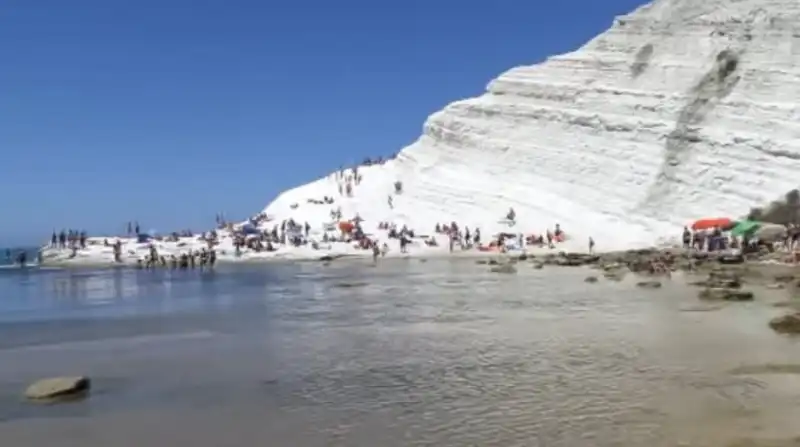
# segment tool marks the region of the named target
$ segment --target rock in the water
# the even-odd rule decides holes
[[[662,287],[662,283],[658,281],[641,281],[636,284],[638,287],[643,288],[653,289],[660,288]]]
[[[40,380],[30,385],[25,392],[25,397],[31,400],[44,401],[65,400],[83,397],[87,394],[91,386],[91,382],[88,377],[80,376],[72,377],[59,377]]]
[[[537,262],[533,264],[533,268],[536,269],[542,269],[544,266],[544,264],[540,262]]]
[[[733,288],[718,288],[710,287],[712,288],[707,288],[698,293],[699,299],[710,300],[739,301],[750,301],[754,299],[754,295],[752,292]]]
[[[692,285],[700,286],[708,288],[721,289],[737,289],[741,287],[741,280],[739,274],[735,272],[726,270],[714,270],[709,273],[707,280],[699,281],[689,283]]]
[[[769,289],[777,290],[784,289],[785,287],[785,285],[780,283],[773,283],[775,284],[770,284],[766,286]]]
[[[526,254],[520,254],[518,258],[519,261],[524,261],[528,259],[528,255]]]
[[[721,256],[717,259],[720,264],[739,264],[744,263],[745,259],[743,255],[738,254],[736,255],[727,255]]]
[[[367,282],[341,282],[343,283],[338,283],[334,285],[334,287],[341,288],[348,288],[365,287],[369,285],[369,283]]]
[[[485,265],[489,263],[489,261],[487,260],[478,260],[477,259],[476,264],[481,265]]]
[[[800,313],[792,313],[772,319],[769,323],[769,326],[778,333],[796,334],[800,333]]]
[[[498,265],[491,268],[490,271],[494,273],[499,273],[512,274],[517,272],[516,268],[511,264],[506,264],[502,265]]]
[[[587,283],[594,283],[598,282],[598,278],[594,276],[587,276],[584,281]]]
[[[622,272],[618,272],[608,271],[603,274],[604,278],[611,281],[620,281],[623,279],[624,275]]]
[[[794,277],[794,275],[790,274],[778,274],[780,275],[775,275],[774,280],[779,283],[788,283],[793,281]]]

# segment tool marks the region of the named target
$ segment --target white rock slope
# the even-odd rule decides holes
[[[599,248],[618,248],[651,243],[662,237],[674,237],[683,225],[699,217],[743,215],[752,206],[765,204],[800,184],[800,2],[793,0],[657,0],[615,20],[611,28],[574,52],[552,57],[542,64],[513,68],[491,82],[485,95],[452,103],[426,120],[422,136],[386,165],[363,168],[363,180],[351,198],[339,198],[336,179],[328,177],[281,194],[264,212],[280,219],[291,217],[317,225],[329,221],[329,206],[306,205],[306,198],[336,197],[347,217],[359,212],[368,225],[383,221],[406,223],[426,232],[437,222],[457,221],[463,225],[483,227],[484,234],[506,228],[497,221],[513,206],[519,221],[514,231],[538,233],[558,222],[577,241],[594,235]],[[404,193],[394,198],[394,210],[386,202],[398,178],[404,182]]]

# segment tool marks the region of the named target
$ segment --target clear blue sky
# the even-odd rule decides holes
[[[515,65],[536,63],[551,54],[572,50],[609,26],[614,16],[634,9],[642,0],[564,0],[553,2],[522,0],[410,0],[398,1],[336,0],[254,1],[148,0],[4,0],[0,18],[0,213],[0,244],[37,243],[57,227],[84,228],[93,233],[120,231],[128,220],[138,219],[146,230],[208,229],[218,211],[238,220],[259,211],[281,191],[368,156],[389,155],[416,139],[426,116],[454,100],[480,94],[492,78]]]

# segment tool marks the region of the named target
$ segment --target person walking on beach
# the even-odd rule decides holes
[[[376,264],[380,253],[380,249],[378,244],[377,241],[372,241],[372,254],[373,260]]]

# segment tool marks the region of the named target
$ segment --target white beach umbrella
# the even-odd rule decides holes
[[[787,234],[787,230],[783,225],[764,223],[755,231],[754,236],[759,239],[763,241],[770,242],[779,241],[785,239]]]

